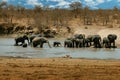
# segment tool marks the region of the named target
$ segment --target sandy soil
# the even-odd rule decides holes
[[[0,58],[0,80],[119,80],[120,78],[120,60],[99,60],[81,59],[63,58],[57,58],[39,59],[33,59],[15,58]]]

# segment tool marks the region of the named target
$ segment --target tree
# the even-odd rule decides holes
[[[7,7],[7,3],[3,1],[4,2],[0,2],[0,8],[2,8]]]
[[[39,12],[38,13],[42,11],[42,7],[38,5],[35,5],[34,9],[35,13]]]
[[[84,21],[84,24],[89,25],[90,24],[91,26],[92,22],[92,16],[90,10],[88,6],[87,6],[83,9],[83,13],[85,13],[83,15],[84,19],[83,17]]]
[[[82,9],[82,4],[79,2],[76,2],[72,3],[69,5],[71,10],[75,13],[74,14],[75,18],[77,18],[77,16],[79,13],[80,9]]]

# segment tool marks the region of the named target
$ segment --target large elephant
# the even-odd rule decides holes
[[[108,38],[106,36],[105,38],[104,36],[103,40],[102,44],[103,42],[103,47],[108,48],[110,48],[110,42]]]
[[[102,47],[101,44],[101,36],[99,35],[93,35],[92,40],[93,40],[93,44],[95,48],[101,48]]]
[[[15,38],[15,46],[18,46],[20,42],[21,43],[23,43],[19,45],[23,45],[25,42],[26,39],[29,45],[29,39],[27,35],[22,35],[24,36],[19,36]]]
[[[117,39],[117,35],[113,34],[110,34],[106,37],[108,38],[110,43],[110,47],[116,47],[115,44],[115,40]],[[113,42],[113,46],[112,44]]]
[[[94,35],[88,35],[85,39],[85,44],[87,47],[92,46],[93,40]]]
[[[65,45],[69,45],[68,47],[72,47],[73,48],[75,47],[75,37],[70,37],[68,38],[64,41],[64,47]],[[67,47],[67,46],[66,47]]]
[[[42,47],[43,49],[43,44],[46,43],[48,43],[48,46],[51,48],[49,41],[44,37],[35,37],[32,41],[32,43],[33,47],[37,47],[39,44],[41,49]]]
[[[83,34],[77,34],[75,35],[74,36],[74,40],[75,46],[76,48],[81,47],[85,47],[85,35]]]

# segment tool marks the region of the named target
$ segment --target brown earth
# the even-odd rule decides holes
[[[0,58],[0,80],[119,80],[120,78],[120,61],[118,60],[97,60],[85,59],[81,59],[63,58],[57,58],[39,59],[30,59],[12,58]]]

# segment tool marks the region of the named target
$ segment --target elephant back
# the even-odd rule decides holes
[[[99,35],[93,35],[92,39],[93,41],[97,41],[101,40],[101,36]]]
[[[29,38],[30,40],[31,43],[32,41],[36,36],[35,35],[31,35]]]
[[[43,43],[47,41],[47,39],[43,37],[36,37],[31,41],[34,42],[43,42]]]
[[[87,40],[91,42],[92,42],[92,40],[94,36],[95,35],[88,35],[86,39]]]
[[[85,38],[85,35],[83,34],[77,34],[73,36],[76,38],[81,39]]]
[[[103,43],[108,43],[109,41],[110,40],[106,37],[103,38]]]

